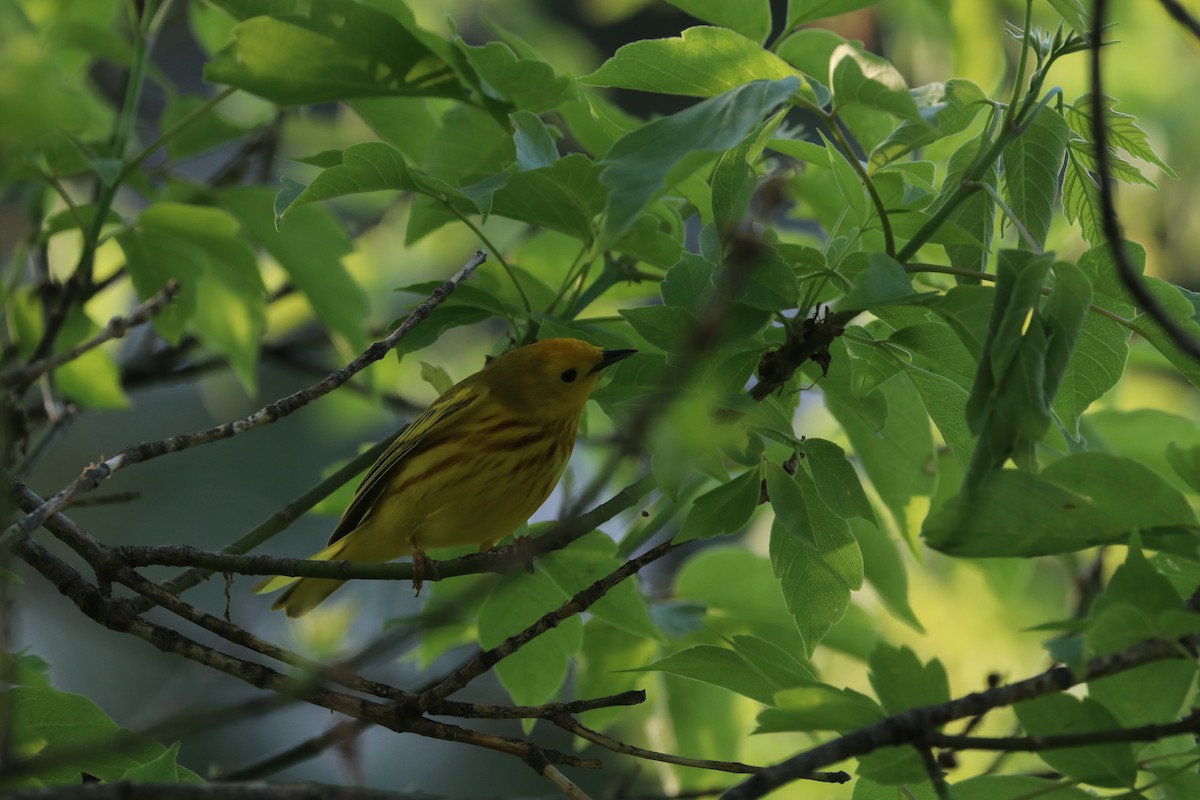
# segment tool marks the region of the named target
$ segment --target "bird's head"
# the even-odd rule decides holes
[[[578,415],[589,396],[604,368],[636,352],[632,350],[604,350],[579,340],[566,338],[551,338],[518,348],[496,358],[478,375],[494,396],[516,409],[531,411],[551,417],[566,418]]]

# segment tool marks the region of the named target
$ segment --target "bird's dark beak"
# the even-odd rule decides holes
[[[592,368],[591,373],[596,373],[613,364],[639,351],[632,349],[622,349],[620,350],[606,350],[602,351],[602,359]]]

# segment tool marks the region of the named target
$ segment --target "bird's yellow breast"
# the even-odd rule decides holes
[[[445,436],[433,440],[405,459],[354,534],[381,538],[397,557],[413,548],[422,549],[466,545],[489,547],[524,523],[551,494],[570,458],[578,419],[543,421],[487,412]]]

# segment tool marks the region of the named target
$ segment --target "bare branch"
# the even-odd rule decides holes
[[[979,715],[989,710],[1063,691],[1074,686],[1161,660],[1193,657],[1200,636],[1193,635],[1179,640],[1151,639],[1114,653],[1092,659],[1080,675],[1065,667],[1055,667],[1026,680],[967,695],[939,705],[912,709],[831,740],[770,767],[726,792],[725,800],[749,800],[760,797],[789,782],[804,778],[821,767],[890,746],[912,744],[924,741],[942,725],[955,720]]]
[[[567,731],[595,744],[615,752],[653,761],[703,769],[735,773],[755,774],[764,768],[742,763],[690,758],[648,750],[622,742],[585,726],[569,716],[563,715],[550,719],[553,723]],[[840,784],[850,781],[850,775],[843,771],[814,773],[804,778],[815,781]]]
[[[19,391],[41,376],[77,358],[111,340],[123,338],[129,330],[147,322],[160,312],[180,292],[180,284],[173,279],[161,290],[126,317],[116,316],[110,319],[102,331],[90,339],[59,354],[39,360],[0,375],[0,387],[15,391]]]
[[[231,437],[283,418],[342,385],[365,367],[380,359],[416,325],[423,320],[453,292],[455,288],[486,260],[486,253],[478,250],[455,275],[436,289],[385,339],[375,342],[344,368],[332,373],[316,384],[286,396],[241,419],[196,432],[130,446],[111,458],[88,466],[81,475],[32,512],[8,527],[0,536],[0,549],[25,538],[51,515],[70,504],[74,498],[92,490],[120,469],[165,455]]]
[[[629,561],[611,573],[575,595],[557,609],[546,614],[529,627],[509,638],[496,647],[480,653],[435,686],[421,694],[416,706],[423,711],[437,707],[441,702],[533,639],[571,617],[584,611],[620,582],[637,573],[641,568],[675,549],[677,545],[671,542],[665,542],[640,556]]]
[[[320,561],[295,558],[207,551],[184,545],[118,547],[114,551],[127,565],[135,567],[158,565],[200,567],[206,575],[215,572],[249,575],[279,575],[305,577],[374,580],[411,580],[413,567],[410,562],[381,564],[344,561]],[[429,581],[489,572],[502,573],[524,564],[529,554],[539,555],[561,549],[633,505],[654,486],[653,476],[648,475],[619,492],[613,498],[579,517],[562,520],[547,533],[532,540],[530,549],[510,545],[442,561],[431,561],[438,573],[425,578]],[[280,527],[276,523],[290,524],[295,518],[289,514],[281,518],[282,512],[271,517],[256,529]],[[243,544],[252,538],[249,533],[225,551],[241,550]],[[268,536],[255,535],[255,545]],[[322,481],[322,488],[331,482]],[[365,462],[363,457],[353,463]]]
[[[955,736],[933,733],[927,737],[928,743],[933,746],[958,750],[984,750],[1006,752],[1030,752],[1104,744],[1134,742],[1155,742],[1179,734],[1195,734],[1200,731],[1200,710],[1193,710],[1190,714],[1178,722],[1162,725],[1149,725],[1132,728],[1122,728],[1065,735],[1020,737],[985,737]]]

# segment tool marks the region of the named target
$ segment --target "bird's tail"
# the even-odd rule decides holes
[[[289,587],[272,605],[273,609],[284,609],[288,617],[299,617],[313,609],[343,585],[345,581],[333,579],[313,578],[301,578],[289,576],[277,576],[268,579],[255,586],[253,590],[256,594],[268,594],[285,587]],[[309,557],[309,560],[356,560],[352,541],[356,537],[349,535],[338,540],[319,552]]]

